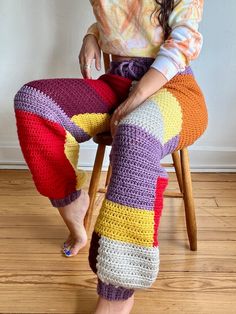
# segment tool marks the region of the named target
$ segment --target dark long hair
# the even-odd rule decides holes
[[[161,1],[156,0],[156,4],[157,3],[159,7],[156,12],[157,13],[158,13],[157,17],[161,27],[163,28],[164,36],[164,40],[166,40],[169,36],[171,32],[171,28],[168,23],[168,20],[171,13],[177,4],[179,4],[180,0],[179,2],[178,0],[176,4],[176,0],[159,0]]]

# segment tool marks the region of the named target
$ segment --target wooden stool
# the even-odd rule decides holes
[[[191,250],[196,251],[197,249],[197,230],[195,214],[194,202],[192,190],[192,183],[189,165],[189,158],[188,151],[187,147],[186,147],[178,151],[173,152],[172,154],[173,163],[166,163],[160,164],[164,167],[174,167],[180,190],[180,192],[171,192],[166,190],[164,193],[164,197],[179,197],[183,198],[184,202],[186,223],[188,236]],[[90,203],[88,211],[85,218],[85,222],[86,230],[89,230],[96,194],[98,192],[106,193],[109,182],[111,175],[111,165],[109,165],[106,178],[105,187],[98,189],[99,182],[103,163],[106,146],[112,146],[112,135],[108,132],[97,134],[97,135],[93,137],[93,141],[98,144],[96,156],[91,178],[90,183],[89,189]]]

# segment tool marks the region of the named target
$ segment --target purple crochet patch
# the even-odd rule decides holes
[[[111,65],[110,68],[107,73],[119,75],[130,79],[133,80],[139,80],[147,71],[154,60],[153,58],[138,57],[129,60],[119,61],[111,61]]]
[[[114,285],[110,284],[106,284],[103,282],[98,278],[97,293],[104,298],[111,301],[126,300],[131,297],[134,293],[134,289],[129,289],[122,287],[115,287]]]

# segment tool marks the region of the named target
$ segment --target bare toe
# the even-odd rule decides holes
[[[63,249],[70,247],[73,243],[73,238],[71,233],[70,233],[66,241],[63,243],[62,248]]]
[[[86,246],[87,240],[83,240],[85,239],[79,241],[75,241],[74,243],[69,250],[64,249],[64,254],[68,257],[76,256],[82,248]]]

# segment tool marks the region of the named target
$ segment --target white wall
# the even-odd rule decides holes
[[[78,61],[78,55],[83,35],[87,28],[94,20],[91,7],[88,0],[0,0],[0,167],[16,167],[24,162],[19,146],[16,131],[13,107],[13,98],[17,90],[25,83],[31,80],[43,78],[68,77],[81,77]],[[236,21],[233,14],[236,9],[236,0],[226,0],[222,6],[222,0],[207,0],[205,4],[204,14],[200,29],[204,37],[204,45],[199,59],[192,63],[192,67],[207,100],[209,116],[209,126],[205,133],[189,148],[192,168],[198,170],[236,170],[236,103],[236,90],[235,86],[236,72]],[[80,166],[87,169],[92,166],[96,146],[90,141],[81,145]],[[162,161],[168,161],[169,157]],[[106,157],[105,167],[108,161]],[[94,77],[98,76],[97,72]]]

